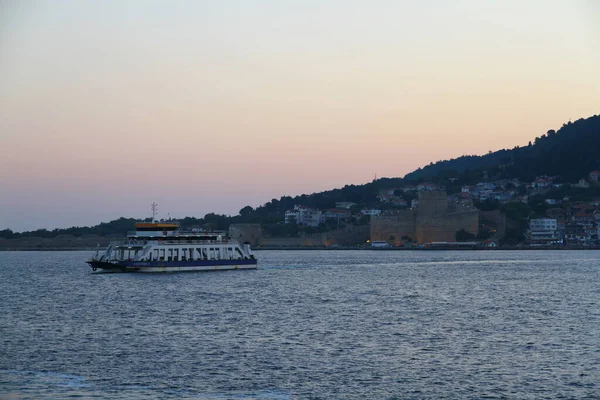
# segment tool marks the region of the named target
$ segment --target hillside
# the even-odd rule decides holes
[[[342,188],[312,194],[293,197],[286,196],[271,201],[253,211],[254,215],[277,217],[297,204],[319,209],[334,207],[335,203],[341,201],[350,201],[365,207],[373,206],[377,202],[376,197],[381,190],[424,181],[431,181],[445,184],[450,191],[460,191],[460,185],[474,184],[487,178],[488,180],[511,178],[517,178],[524,182],[531,182],[538,176],[545,175],[558,177],[558,181],[575,182],[589,174],[592,170],[600,169],[600,114],[589,118],[566,123],[558,131],[550,130],[546,134],[536,138],[527,146],[501,150],[480,156],[463,156],[455,159],[436,162],[407,174],[404,178],[384,178],[362,185],[348,185]],[[453,178],[454,183],[450,184],[447,178]]]

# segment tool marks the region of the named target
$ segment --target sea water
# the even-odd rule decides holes
[[[258,251],[259,269],[255,271],[155,274],[115,274],[93,275],[84,261],[92,252],[0,252],[0,398],[129,398],[254,399],[363,399],[600,398],[600,251]]]

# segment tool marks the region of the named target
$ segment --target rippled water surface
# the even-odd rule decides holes
[[[84,262],[91,252],[0,252],[0,398],[69,398],[321,399],[520,398],[600,398],[600,251],[449,252],[365,251],[257,251],[260,270],[177,274],[118,274],[92,275]]]

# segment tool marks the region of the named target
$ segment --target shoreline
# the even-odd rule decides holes
[[[506,247],[485,247],[459,248],[451,247],[419,248],[375,248],[341,247],[262,247],[252,248],[252,252],[269,251],[292,251],[296,250],[305,251],[392,251],[549,251],[569,251],[592,250],[600,250],[600,246],[592,247],[518,247],[514,246]],[[61,251],[94,251],[98,250],[102,251],[106,249],[105,247],[81,247],[83,248],[74,247],[64,248],[55,247],[51,248],[0,248],[0,252],[39,252],[48,251],[52,252]]]

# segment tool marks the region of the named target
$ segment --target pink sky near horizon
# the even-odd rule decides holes
[[[449,2],[347,1],[182,2],[8,1],[0,4],[0,229],[25,230],[95,224],[122,216],[147,217],[151,201],[159,202],[161,216],[202,216],[209,212],[234,214],[245,205],[258,206],[283,195],[310,193],[370,181],[375,177],[398,177],[434,161],[521,145],[571,120],[600,113],[600,7],[593,1],[465,1],[455,5]]]

